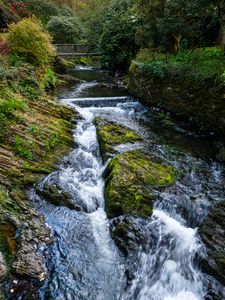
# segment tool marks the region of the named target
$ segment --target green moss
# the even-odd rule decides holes
[[[114,147],[117,145],[129,143],[133,143],[141,140],[141,137],[138,135],[132,130],[121,125],[117,124],[113,122],[110,122],[100,118],[96,118],[95,120],[95,124],[97,128],[97,134],[101,152],[104,161],[106,161],[110,154],[115,153]]]
[[[132,150],[116,156],[110,163],[105,172],[106,182],[105,196],[106,200],[106,208],[109,218],[123,214],[131,214],[141,216],[150,216],[152,212],[152,201],[154,197],[154,193],[153,190],[166,187],[176,182],[177,172],[173,167],[162,162],[157,161],[142,150]]]

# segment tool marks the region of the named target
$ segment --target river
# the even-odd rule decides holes
[[[73,131],[75,145],[73,151],[62,160],[57,171],[44,178],[38,185],[39,190],[47,184],[55,184],[68,193],[80,209],[72,210],[62,206],[56,207],[38,195],[35,188],[29,191],[30,198],[46,219],[46,223],[50,226],[55,242],[49,247],[43,250],[47,263],[48,277],[40,291],[41,299],[70,300],[74,299],[103,300],[190,300],[213,299],[208,297],[210,284],[212,293],[223,288],[214,280],[201,272],[198,261],[199,254],[204,255],[205,251],[198,234],[198,227],[212,203],[223,200],[224,192],[222,184],[224,177],[222,166],[213,159],[212,145],[206,140],[178,127],[170,129],[157,124],[154,113],[129,96],[126,90],[113,85],[106,72],[90,68],[80,67],[75,70],[75,75],[82,79],[81,83],[66,88],[58,93],[59,101],[78,111],[81,117]],[[158,192],[154,206],[152,218],[132,218],[135,228],[143,238],[134,250],[125,257],[109,234],[114,222],[108,219],[104,210],[104,181],[102,175],[106,166],[101,161],[94,120],[98,116],[122,124],[134,130],[143,137],[144,142],[132,145],[120,145],[117,149],[119,153],[134,148],[145,148],[175,167],[183,174],[176,184],[162,192]]]

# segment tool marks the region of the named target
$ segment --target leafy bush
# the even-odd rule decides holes
[[[49,90],[55,87],[57,80],[57,78],[54,72],[51,68],[48,68],[46,71],[46,72],[43,79],[42,80],[42,85],[41,83],[43,90]]]
[[[12,54],[15,55],[28,62],[38,66],[42,66],[50,63],[52,59],[55,55],[55,50],[51,43],[52,40],[50,36],[44,29],[40,23],[34,18],[25,18],[17,24],[11,24],[9,27],[9,41]]]
[[[167,64],[165,62],[161,61],[152,61],[154,62],[143,64],[141,64],[141,67],[144,72],[147,72],[151,74],[152,76],[163,79],[164,78],[166,77],[168,73],[167,70]]]
[[[80,38],[81,40],[81,29],[77,18],[73,16],[67,16],[62,15],[58,16],[53,16],[48,23],[46,27],[48,31],[52,34],[55,43],[76,43]]]

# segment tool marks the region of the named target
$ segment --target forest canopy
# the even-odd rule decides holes
[[[16,22],[22,18],[31,16],[35,16],[41,20],[43,24],[53,36],[54,42],[59,43],[85,43],[94,46],[96,50],[101,52],[103,57],[102,61],[105,66],[114,69],[127,68],[131,60],[141,48],[149,48],[154,52],[171,53],[176,54],[181,50],[193,49],[201,47],[220,45],[225,46],[225,0],[195,0],[191,1],[181,0],[105,0],[19,0],[0,0],[0,28],[6,28],[11,22]]]

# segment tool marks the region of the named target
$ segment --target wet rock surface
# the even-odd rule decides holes
[[[132,130],[128,128],[113,122],[112,122],[99,117],[95,119],[95,123],[97,130],[98,141],[99,143],[100,149],[104,163],[111,155],[116,153],[114,147],[121,144],[140,142],[143,139]]]
[[[131,217],[133,216],[124,215],[119,217],[112,220],[111,223],[110,229],[111,235],[119,249],[123,252],[126,257],[131,253],[137,253],[139,249],[140,245],[144,245],[146,241],[146,238],[144,233],[143,228],[140,223],[135,222],[135,218]]]
[[[43,217],[36,211],[32,207],[27,198],[25,193],[22,195],[20,191],[20,197],[21,203],[16,202],[19,200],[16,197],[12,198],[9,196],[6,189],[2,188],[0,198],[3,205],[0,212],[5,214],[1,214],[0,227],[0,232],[1,248],[6,265],[8,270],[11,270],[12,273],[23,277],[29,277],[39,281],[43,280],[46,274],[43,257],[40,251],[40,247],[52,242],[50,235],[50,231],[46,226]]]
[[[76,204],[69,193],[62,190],[57,184],[52,184],[54,185],[44,185],[43,189],[37,189],[36,191],[38,195],[44,197],[44,199],[48,200],[48,201],[57,206],[64,206],[70,208],[68,209],[81,210],[81,207]]]
[[[207,89],[206,84],[200,81],[195,85],[188,80],[182,80],[174,74],[164,78],[160,78],[151,74],[147,71],[144,71],[138,63],[133,63],[130,68],[129,81],[129,89],[132,94],[150,107],[154,106],[163,109],[172,113],[179,119],[183,119],[192,124],[201,132],[212,132],[216,133],[224,139],[225,126],[224,117],[225,113],[224,106],[224,86],[222,85],[218,88],[212,85],[213,80],[207,82]]]
[[[225,283],[225,200],[217,204],[212,208],[211,212],[206,216],[201,225],[199,231],[201,238],[204,243],[206,247],[207,255],[208,256],[203,259],[203,263],[202,267],[204,271],[215,278],[224,285]]]
[[[176,170],[172,167],[162,162],[157,160],[142,150],[131,150],[116,156],[109,164],[105,171],[104,176],[106,179],[105,195],[106,203],[106,210],[107,214],[110,218],[125,214],[130,214],[138,216],[150,216],[152,213],[154,195],[157,189],[162,189],[176,182]]]
[[[7,273],[7,271],[5,261],[2,253],[0,251],[0,281],[2,281],[6,275]]]

